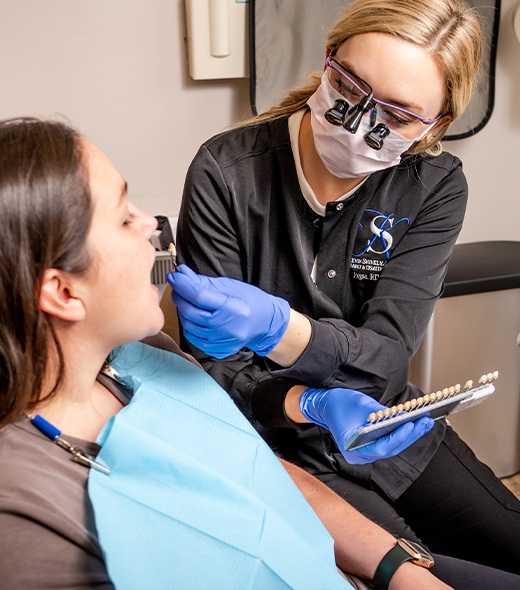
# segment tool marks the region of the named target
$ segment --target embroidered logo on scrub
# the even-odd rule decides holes
[[[357,243],[361,242],[364,245],[361,251],[353,254],[351,265],[353,277],[359,280],[369,280],[373,281],[378,280],[380,273],[386,262],[390,259],[392,246],[394,241],[393,233],[398,224],[404,222],[409,225],[410,221],[409,218],[403,217],[396,220],[393,213],[387,214],[371,209],[365,209],[365,217],[370,218],[366,221],[360,223],[357,239]]]

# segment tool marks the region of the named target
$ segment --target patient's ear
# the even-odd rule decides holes
[[[66,321],[79,321],[85,318],[86,314],[84,305],[82,299],[75,294],[74,282],[68,273],[55,269],[46,269],[42,279],[39,302],[40,309],[45,312],[51,315]]]

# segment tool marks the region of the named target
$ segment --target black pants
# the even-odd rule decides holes
[[[431,571],[434,575],[456,590],[516,590],[520,589],[520,576],[509,572],[470,562],[451,557],[441,556],[434,553],[434,565]]]
[[[471,450],[449,426],[445,436],[437,452],[424,472],[397,501],[393,502],[376,489],[368,489],[335,474],[316,475],[327,485],[372,520],[397,536],[401,536],[417,541],[426,546],[434,553],[458,558],[490,566],[520,575],[520,502],[500,481],[488,467],[478,460]]]

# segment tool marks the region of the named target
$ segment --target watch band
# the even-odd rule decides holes
[[[391,579],[394,574],[401,565],[407,561],[415,559],[412,555],[404,549],[397,543],[391,550],[387,552],[377,567],[373,580],[374,588],[378,590],[387,590]]]
[[[394,547],[387,552],[377,567],[373,580],[374,588],[378,590],[387,590],[393,575],[400,566],[407,561],[412,561],[417,565],[428,568],[432,566],[434,562],[432,556],[422,547],[419,544],[400,538]]]

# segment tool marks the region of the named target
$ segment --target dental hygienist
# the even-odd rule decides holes
[[[201,364],[224,388],[278,454],[310,471],[364,513],[398,536],[425,543],[431,550],[520,573],[520,503],[443,420],[398,456],[363,465],[348,463],[335,442],[336,422],[354,389],[389,407],[423,394],[408,381],[408,364],[420,344],[443,285],[447,266],[464,218],[468,188],[459,159],[442,150],[440,142],[450,122],[458,118],[468,104],[478,72],[482,49],[482,31],[475,9],[458,0],[356,0],[343,12],[328,35],[323,71],[310,77],[305,85],[291,90],[279,105],[240,126],[212,138],[201,147],[189,169],[179,219],[177,244],[182,265],[170,278],[185,336]]]

